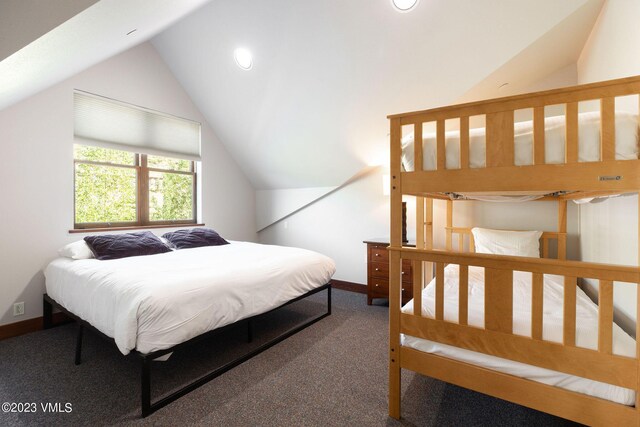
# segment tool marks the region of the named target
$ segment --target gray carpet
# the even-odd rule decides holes
[[[112,344],[90,331],[86,333],[82,366],[74,366],[73,359],[75,326],[71,324],[7,340],[0,342],[0,402],[35,402],[38,406],[36,413],[24,414],[0,413],[0,425],[129,425],[316,426],[475,426],[570,425],[567,421],[409,372],[403,372],[402,420],[398,422],[387,417],[387,307],[381,305],[367,306],[364,295],[334,290],[333,315],[328,317],[144,419],[139,417],[139,362],[135,357],[123,357]],[[259,344],[263,340],[324,309],[324,293],[269,315],[257,325],[255,342],[247,345],[245,328],[228,331],[212,341],[203,342],[173,355],[168,362],[153,364],[153,396],[158,396],[192,380],[212,367]],[[68,413],[43,413],[40,403],[71,403],[72,411]]]

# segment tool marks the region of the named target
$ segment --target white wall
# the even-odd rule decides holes
[[[82,238],[82,234],[69,235],[68,231],[73,225],[73,89],[80,89],[202,122],[202,196],[200,202],[202,209],[202,220],[228,238],[240,240],[256,240],[255,225],[255,191],[159,56],[152,45],[145,43],[93,67],[0,112],[0,144],[2,156],[0,202],[0,222],[4,225],[0,245],[0,325],[41,316],[42,296],[45,288],[42,270],[56,255],[57,249],[67,243]],[[25,316],[13,317],[12,307],[16,301],[25,301]],[[166,230],[158,229],[159,235]]]
[[[578,83],[586,83],[637,75],[640,73],[640,28],[638,24],[640,17],[640,2],[633,0],[608,0],[605,5],[578,61]],[[595,204],[584,205],[580,208],[581,226],[581,250],[584,261],[602,262],[618,264],[638,265],[638,199],[636,194]],[[614,302],[616,306],[616,321],[628,331],[634,331],[636,315],[636,296],[635,285],[616,284],[614,291]],[[638,98],[621,103],[624,109],[638,110]],[[596,289],[591,287],[589,291],[595,295]]]
[[[261,230],[302,208],[332,191],[337,187],[333,187],[278,189],[279,190],[256,190],[256,222],[257,230]]]
[[[366,283],[366,253],[363,239],[388,236],[389,218],[389,197],[383,195],[382,182],[382,167],[377,169],[337,191],[330,194],[283,220],[259,232],[260,242],[306,248],[328,255],[336,261],[337,271],[333,278],[359,283]]]

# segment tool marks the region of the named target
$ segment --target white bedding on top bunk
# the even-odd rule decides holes
[[[630,113],[620,112],[616,114],[615,135],[615,159],[620,160],[638,159],[638,116]],[[596,112],[580,113],[578,118],[579,128],[579,162],[600,161],[600,113]],[[545,163],[550,164],[565,164],[565,116],[554,116],[545,119]],[[514,162],[516,166],[533,164],[533,121],[515,122],[514,129]],[[469,168],[485,168],[486,139],[484,128],[474,128],[469,131]],[[460,138],[459,131],[445,132],[446,169],[460,169]],[[423,136],[423,170],[436,170],[437,159],[436,138],[435,132]],[[406,171],[414,171],[414,141],[413,132],[402,138],[402,161]]]
[[[232,242],[227,245],[178,250],[161,254],[102,261],[94,259],[78,260],[59,258],[51,262],[45,270],[47,294],[65,308],[88,322],[106,335],[113,338],[122,354],[127,354],[134,349],[146,353],[168,348],[206,332],[267,311],[329,282],[335,270],[335,263],[330,258],[312,251],[296,248],[241,242]]]
[[[424,352],[431,353],[527,379],[627,405],[633,405],[635,401],[635,391],[628,389],[567,374],[419,338],[402,334],[401,345]],[[544,275],[543,340],[562,343],[563,283],[562,276]],[[531,273],[516,272],[514,273],[513,302],[513,334],[530,337],[531,317]],[[577,294],[576,346],[597,350],[598,328],[598,316],[597,307],[579,287]],[[471,266],[469,270],[469,295],[468,322],[470,326],[484,327],[484,268]],[[451,264],[445,270],[444,320],[458,322],[458,278],[459,266]],[[635,340],[625,333],[618,325],[613,324],[613,354],[631,357],[635,357]],[[435,281],[432,281],[422,292],[423,316],[435,318]],[[413,313],[413,299],[402,308],[403,313]]]

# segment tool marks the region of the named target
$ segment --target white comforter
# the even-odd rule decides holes
[[[615,159],[620,160],[638,159],[638,116],[620,111],[616,114],[615,127]],[[600,112],[579,113],[579,162],[600,161]],[[545,119],[545,163],[550,164],[565,164],[565,116],[554,116]],[[514,164],[517,166],[533,164],[533,121],[514,123]],[[484,128],[470,129],[469,147],[469,168],[485,168],[486,141]],[[450,131],[445,134],[446,169],[460,169],[460,138],[459,131]],[[435,170],[437,158],[436,135],[432,133],[423,136],[423,170]],[[406,171],[414,171],[414,139],[412,133],[402,138],[402,160]]]
[[[401,339],[402,345],[425,352],[432,353],[501,372],[632,406],[635,402],[635,391],[628,389],[530,365],[414,337],[402,335]],[[562,343],[563,289],[563,280],[561,276],[544,275],[543,328],[543,340]],[[531,273],[519,272],[515,271],[514,275],[513,300],[513,334],[531,337]],[[597,349],[598,329],[598,316],[597,307],[579,287],[577,294],[576,346],[591,349]],[[484,270],[479,267],[469,267],[469,295],[468,322],[470,326],[484,327]],[[458,265],[450,265],[445,268],[444,319],[453,322],[458,322]],[[618,325],[613,324],[613,354],[631,357],[635,357],[635,340],[625,333]],[[435,279],[422,292],[423,316],[435,318]],[[413,313],[413,299],[401,309],[406,313]]]
[[[328,282],[335,271],[335,264],[330,258],[308,250],[243,242],[232,242],[228,245],[179,250],[162,254],[105,261],[59,258],[50,263],[45,271],[47,293],[57,302],[115,340],[120,351],[125,355],[134,349],[146,353],[168,348],[206,332],[257,314],[263,313]]]

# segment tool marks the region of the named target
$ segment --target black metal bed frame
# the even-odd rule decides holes
[[[147,354],[131,351],[141,359],[141,398],[142,418],[146,417],[154,412],[239,365],[331,314],[331,282],[300,296],[264,313],[244,319],[226,326],[207,332],[170,348],[156,351]],[[151,362],[155,359],[202,340],[218,334],[243,322],[247,324],[247,342],[253,342],[253,321],[258,318],[295,302],[327,289],[327,311],[291,328],[274,338],[245,354],[213,370],[180,389],[169,394],[152,403],[151,398]],[[94,330],[102,337],[115,344],[115,341],[91,325],[85,320],[70,312],[65,308],[46,294],[43,294],[43,328],[48,329],[55,326],[52,319],[54,307],[76,321],[78,325],[76,338],[75,357],[75,364],[79,366],[81,362],[82,340],[85,327]]]

